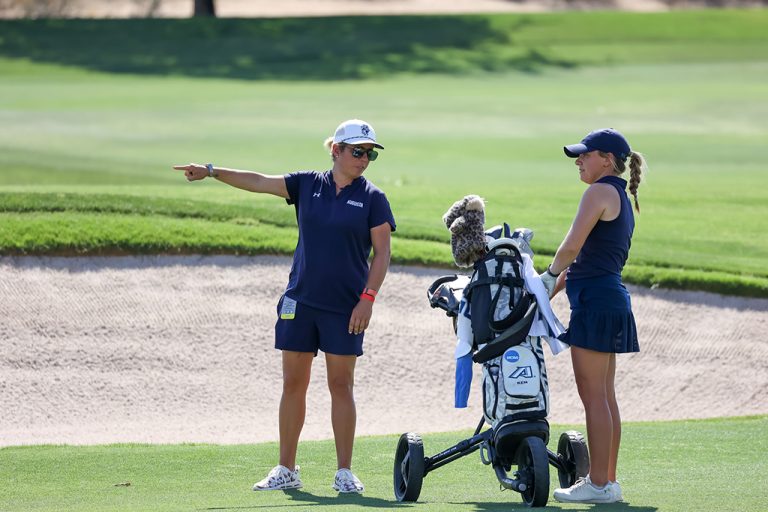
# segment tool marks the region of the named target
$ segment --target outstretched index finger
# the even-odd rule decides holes
[[[184,171],[188,170],[190,166],[188,165],[175,165],[174,164],[173,169],[178,170],[184,170]]]

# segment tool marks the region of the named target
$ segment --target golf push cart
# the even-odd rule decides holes
[[[501,488],[519,492],[526,507],[542,507],[547,504],[550,491],[549,464],[557,469],[560,487],[567,488],[589,473],[589,450],[582,434],[576,431],[563,432],[558,441],[556,454],[547,448],[550,433],[547,418],[549,397],[546,371],[540,337],[528,335],[537,306],[534,294],[520,293],[522,275],[514,264],[499,272],[498,259],[508,259],[498,255],[498,248],[506,248],[512,262],[520,257],[517,244],[511,244],[509,239],[501,239],[487,257],[477,263],[472,277],[452,275],[439,278],[427,289],[431,307],[443,309],[453,322],[456,331],[461,300],[472,298],[471,313],[474,338],[472,349],[472,361],[483,365],[483,397],[484,413],[473,435],[431,457],[425,457],[423,442],[419,434],[411,432],[402,434],[397,445],[394,462],[394,493],[398,501],[415,502],[420,494],[424,477],[431,472],[453,461],[479,450],[482,463],[492,466]],[[478,344],[475,301],[487,312],[490,306],[492,321],[494,308],[519,311],[503,330],[492,329],[488,342]],[[496,276],[481,272],[484,261],[489,269],[496,269]],[[486,286],[490,300],[483,300],[483,286],[489,282],[496,284]],[[498,301],[506,301],[505,308],[499,308]],[[491,426],[483,431],[485,422]],[[504,271],[513,276],[503,276]]]

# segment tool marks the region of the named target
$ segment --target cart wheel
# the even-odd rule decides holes
[[[526,489],[521,492],[525,505],[529,507],[542,507],[546,505],[549,497],[549,468],[548,453],[543,440],[538,437],[530,436],[523,439],[518,448],[516,455],[518,477],[526,484]]]
[[[568,431],[561,434],[558,444],[557,453],[562,457],[564,469],[558,468],[558,476],[561,488],[567,488],[573,485],[578,478],[584,477],[588,474],[590,464],[588,448],[585,440],[582,434],[577,431]]]
[[[420,493],[423,481],[425,464],[423,442],[420,436],[415,433],[404,433],[400,437],[396,451],[394,463],[394,491],[397,501],[416,501]]]

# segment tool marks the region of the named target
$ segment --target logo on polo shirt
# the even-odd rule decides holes
[[[348,200],[346,204],[354,206],[361,208],[364,206],[362,202],[352,201],[353,200]]]
[[[313,193],[313,197],[320,197],[321,195],[321,193],[319,192],[315,192],[317,193]]]

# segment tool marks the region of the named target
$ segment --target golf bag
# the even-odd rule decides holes
[[[473,274],[463,293],[470,316],[473,334],[474,361],[483,365],[483,406],[485,419],[492,427],[504,421],[545,419],[548,412],[548,384],[540,337],[527,336],[538,308],[535,297],[526,290],[523,271],[524,265],[521,251],[531,254],[528,242],[533,234],[528,230],[519,229],[511,234],[507,224],[487,231],[488,243],[486,256],[475,263]]]
[[[502,421],[529,420],[543,419],[547,417],[549,406],[548,383],[543,351],[540,337],[527,336],[523,342],[518,345],[507,348],[502,355],[483,362],[483,407],[485,422],[494,427]]]

